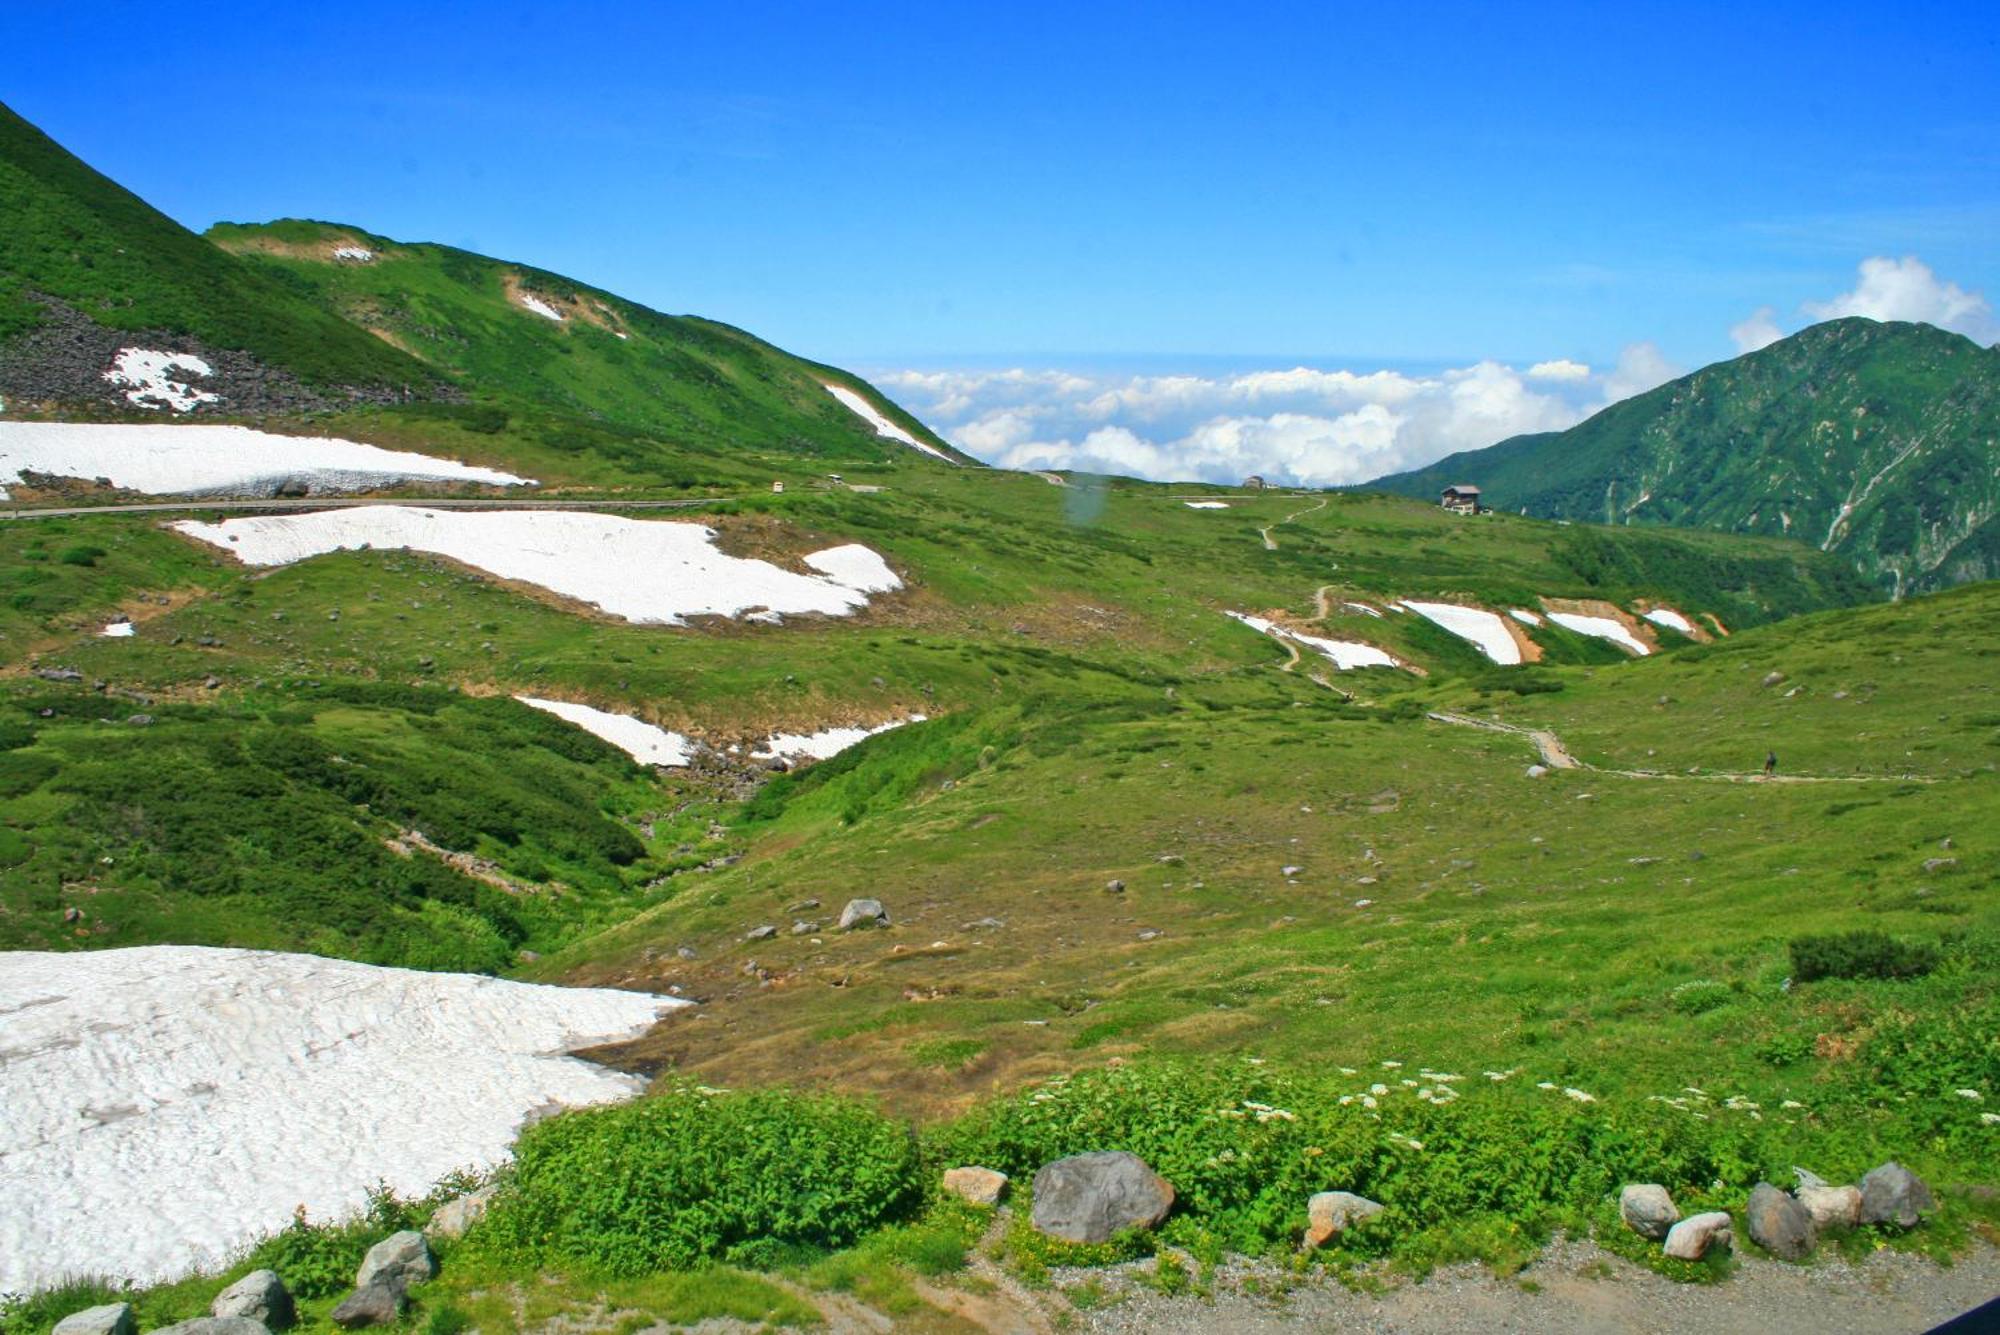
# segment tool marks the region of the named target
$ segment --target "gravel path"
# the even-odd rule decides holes
[[[1807,1267],[1745,1257],[1729,1281],[1714,1286],[1672,1282],[1586,1242],[1558,1241],[1520,1275],[1502,1281],[1477,1264],[1445,1267],[1420,1283],[1403,1283],[1378,1295],[1355,1293],[1324,1277],[1300,1282],[1268,1263],[1235,1263],[1219,1269],[1213,1299],[1161,1297],[1135,1280],[1132,1271],[1063,1271],[1054,1277],[1065,1288],[1096,1275],[1111,1301],[1084,1314],[1081,1328],[1093,1332],[1144,1332],[1148,1335],[1321,1331],[1424,1332],[1504,1331],[1543,1332],[1757,1331],[1761,1335],[1845,1335],[1849,1332],[1922,1332],[2000,1296],[2000,1251],[1982,1245],[1948,1269],[1907,1253],[1880,1252],[1855,1265],[1833,1256]],[[1243,1293],[1243,1281],[1252,1277],[1258,1290],[1285,1294],[1277,1299]]]

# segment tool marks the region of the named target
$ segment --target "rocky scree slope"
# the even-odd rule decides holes
[[[1369,484],[1396,493],[1434,498],[1446,484],[1477,483],[1493,507],[1545,517],[1608,523],[1651,523],[1787,536],[1846,557],[1888,592],[1900,596],[2000,575],[2000,361],[2000,351],[1928,325],[1849,318],[1816,325],[1762,350],[1712,366],[1606,409],[1568,431],[1521,436]]]

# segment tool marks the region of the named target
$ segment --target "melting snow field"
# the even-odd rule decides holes
[[[624,751],[640,764],[668,767],[685,767],[693,758],[692,744],[688,738],[630,716],[611,713],[577,703],[516,695],[516,700],[529,706],[558,716]]]
[[[121,638],[135,636],[135,625],[128,620],[109,623],[100,629],[99,635],[103,637]]]
[[[161,946],[74,953],[0,952],[0,1014],[6,1017],[0,1060],[0,1291],[27,1292],[73,1274],[102,1273],[147,1283],[218,1265],[265,1233],[285,1226],[298,1205],[319,1221],[355,1212],[378,1180],[403,1193],[422,1193],[452,1169],[496,1165],[531,1110],[623,1100],[644,1082],[561,1054],[580,1047],[637,1036],[680,1001],[644,993],[531,985],[483,977],[390,969],[301,955],[195,947]]]
[[[1231,508],[1227,501],[1188,501],[1184,502],[1187,508],[1202,510],[1215,510]]]
[[[1474,644],[1489,660],[1502,665],[1519,665],[1522,660],[1521,651],[1499,616],[1487,610],[1445,603],[1403,601],[1400,605]]]
[[[682,625],[687,616],[754,613],[847,615],[867,605],[869,594],[901,588],[901,581],[872,549],[852,544],[810,554],[803,561],[820,574],[797,574],[762,560],[731,557],[714,547],[715,531],[696,523],[637,520],[583,511],[445,511],[387,505],[232,519],[215,524],[184,520],[173,527],[191,537],[224,548],[248,565],[284,565],[333,551],[378,548],[417,550],[456,560],[502,578],[530,583],[636,623]]]
[[[1540,615],[1525,609],[1516,608],[1510,610],[1509,615],[1519,622],[1532,627],[1538,627],[1544,624]]]
[[[1399,663],[1385,651],[1366,643],[1331,640],[1294,631],[1263,618],[1228,610],[1225,615],[1276,639],[1287,640],[1310,648],[1333,662],[1337,669],[1344,671],[1370,667],[1401,667]]]
[[[333,259],[359,263],[370,263],[376,258],[373,251],[364,247],[347,245],[335,247],[332,253]]]
[[[148,409],[167,408],[176,413],[187,413],[202,404],[220,401],[218,395],[196,389],[171,377],[171,373],[178,370],[204,377],[212,376],[212,368],[205,360],[196,356],[128,347],[118,353],[112,369],[104,373],[103,379],[118,387],[126,387],[125,397],[132,405]]]
[[[860,394],[844,386],[825,384],[824,388],[845,406],[872,426],[877,435],[907,444],[931,456],[951,462],[950,456],[919,440],[887,418]]]
[[[564,315],[529,292],[523,291],[520,295],[521,304],[528,310],[549,320],[560,323],[565,321]]]
[[[1657,607],[1642,613],[1645,619],[1658,625],[1672,629],[1690,637],[1694,635],[1694,628],[1685,616],[1670,608]]]
[[[238,426],[0,422],[0,489],[21,483],[24,471],[107,481],[114,487],[155,495],[272,495],[287,484],[303,482],[313,492],[361,490],[412,481],[476,482],[503,485],[534,485],[533,480],[455,461],[333,438],[284,436]]]
[[[1550,612],[1548,617],[1555,622],[1578,633],[1611,641],[1636,656],[1646,656],[1651,652],[1650,647],[1636,637],[1620,622],[1611,618],[1572,613]]]
[[[912,723],[923,722],[927,716],[916,713],[905,719],[892,720],[871,728],[863,727],[834,728],[808,735],[775,733],[751,754],[756,758],[762,759],[780,757],[790,760],[805,758],[823,760],[844,751],[868,738]]]

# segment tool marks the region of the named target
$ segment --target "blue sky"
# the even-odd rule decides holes
[[[1570,360],[1603,370],[1636,344],[1683,369],[1731,354],[1730,328],[1763,307],[1782,331],[1856,285],[1862,260],[1911,256],[1974,299],[2000,286],[2000,5],[1790,5],[520,4],[332,7],[11,2],[0,15],[8,101],[86,159],[189,225],[297,214],[351,222],[403,239],[443,240],[568,273],[666,310],[724,318],[808,355],[875,370],[1029,366],[1220,375],[1296,365],[1413,370]]]

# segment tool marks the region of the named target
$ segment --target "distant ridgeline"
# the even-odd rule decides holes
[[[1373,488],[1435,500],[1453,483],[1481,486],[1486,505],[1536,516],[1611,523],[1653,523],[1792,537],[1848,558],[1887,592],[1900,596],[2000,575],[2000,353],[1928,325],[1849,318],[1816,325],[1762,350],[1711,366],[1608,408],[1567,431],[1520,436],[1368,484]]]

